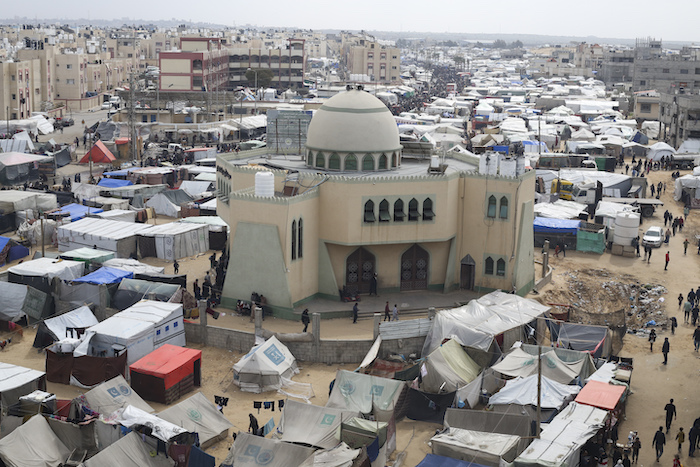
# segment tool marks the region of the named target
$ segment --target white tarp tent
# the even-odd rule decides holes
[[[64,260],[49,258],[40,258],[29,261],[14,266],[8,269],[8,272],[19,276],[34,277],[43,277],[50,281],[56,277],[67,281],[76,279],[83,276],[84,270],[84,263],[79,261]]]
[[[489,398],[489,405],[530,405],[537,406],[538,402],[538,382],[537,374],[524,377],[520,377],[507,381],[505,386],[498,392]],[[569,385],[558,383],[543,376],[541,380],[541,396],[540,407],[547,409],[558,409],[563,405],[566,400],[579,392],[581,388],[578,386]]]
[[[172,223],[155,226],[139,234],[139,249],[142,256],[153,256],[170,261],[203,253],[209,250],[208,225],[173,222]]]
[[[82,328],[87,328],[98,324],[98,321],[88,306],[83,306],[76,309],[49,319],[45,319],[39,326],[37,333],[37,339],[41,338],[42,333],[47,332],[49,338],[53,341],[60,341],[69,337],[76,337],[71,332],[71,336],[67,336],[67,329]]]
[[[147,201],[145,204],[146,207],[150,207],[155,210],[156,214],[175,218],[179,217],[181,207],[175,204],[163,193],[158,193]]]
[[[666,143],[664,142],[657,142],[649,147],[646,155],[646,159],[650,161],[659,161],[662,157],[667,156],[665,157],[671,156],[676,153],[675,149]]]
[[[326,406],[355,411],[365,414],[375,413],[380,421],[388,421],[391,417],[401,394],[406,383],[402,381],[385,378],[342,370],[339,370],[336,375],[335,383]]]
[[[45,390],[45,372],[1,362],[0,363],[0,406],[5,408],[19,401],[20,397],[30,393],[37,389]]]
[[[0,199],[0,210],[7,214],[14,212],[27,210],[27,209],[48,211],[58,207],[57,198],[55,194],[41,193],[29,191],[11,190],[3,190]]]
[[[156,411],[147,403],[133,390],[122,376],[118,376],[108,381],[105,381],[89,391],[83,396],[90,409],[103,415],[106,417],[121,408],[132,406],[149,413]]]
[[[70,455],[70,451],[53,432],[45,418],[38,413],[0,441],[0,459],[8,467],[58,467],[63,465]]]
[[[535,439],[516,459],[513,465],[517,467],[535,466],[548,467],[575,467],[579,465],[581,447],[603,427],[608,413],[604,410],[572,402],[548,424],[544,427],[539,439]]]
[[[16,322],[27,315],[23,309],[29,286],[22,284],[17,284],[8,282],[0,281],[0,294],[3,298],[3,305],[0,309],[0,319],[7,321]]]
[[[360,416],[359,412],[329,407],[322,407],[291,400],[286,401],[280,421],[278,432],[282,432],[281,441],[312,446],[324,449],[330,449],[337,445],[339,441],[337,434],[342,422],[351,418]]]
[[[175,465],[174,461],[164,454],[152,455],[153,448],[143,441],[139,435],[135,432],[131,432],[83,463],[84,467],[171,467]]]
[[[233,382],[244,391],[259,393],[282,388],[283,379],[289,379],[299,372],[295,359],[287,347],[273,336],[262,344],[255,346],[233,366],[234,378]]]
[[[167,443],[173,438],[188,431],[186,429],[173,423],[162,419],[157,416],[140,409],[131,405],[127,405],[126,407],[118,409],[111,417],[114,421],[125,427],[130,428],[136,425],[145,425],[152,429],[151,435]]]
[[[60,226],[57,234],[59,251],[67,251],[83,247],[91,248],[95,246],[99,249],[115,252],[118,257],[125,258],[130,257],[132,253],[136,253],[136,234],[154,227],[150,225],[97,218],[85,218],[72,223]]]
[[[682,197],[683,190],[685,189],[689,190],[695,199],[700,199],[700,190],[696,190],[700,185],[700,176],[696,175],[689,175],[684,175],[676,179],[674,191],[673,195],[675,201],[680,201]]]
[[[111,210],[104,211],[100,213],[95,214],[95,216],[100,218],[105,219],[124,222],[135,222],[137,213],[138,212],[130,210],[122,209],[109,209]]]
[[[541,368],[542,376],[559,383],[564,384],[569,384],[580,374],[585,362],[584,357],[577,361],[568,363],[561,360],[552,349],[541,354],[540,358],[542,363]],[[491,367],[492,370],[507,376],[514,377],[525,377],[538,373],[538,360],[537,356],[526,352],[519,348],[515,348],[509,353],[499,362]],[[592,358],[588,355],[588,359]]]
[[[587,211],[587,205],[573,201],[559,199],[553,203],[536,203],[533,208],[535,217],[540,217],[562,219],[578,219],[581,214]]]
[[[231,467],[261,465],[268,467],[298,467],[314,453],[314,449],[285,442],[253,435],[241,432],[238,435],[226,458],[220,465],[220,467]]]
[[[498,433],[490,433],[463,429],[450,427],[445,431],[434,436],[430,439],[433,454],[461,460],[467,460],[473,463],[485,466],[497,467],[513,461],[518,454],[518,446],[521,436]]]
[[[162,267],[158,267],[139,262],[137,259],[114,258],[106,261],[102,264],[105,267],[116,268],[135,273],[154,274],[163,274],[166,268]]]
[[[211,182],[199,181],[183,180],[179,188],[184,191],[189,195],[194,198],[196,198],[205,193],[209,193],[210,191]]]
[[[488,351],[495,337],[509,331],[513,331],[508,339],[504,338],[503,347],[509,347],[515,342],[523,339],[521,328],[536,319],[545,315],[550,308],[530,299],[523,298],[517,295],[495,291],[471,301],[466,305],[452,309],[439,311],[426,338],[422,353],[426,355],[436,348],[447,338],[456,338],[462,345]]]
[[[330,449],[317,451],[309,458],[298,467],[352,467],[354,459],[358,457],[361,451],[360,449],[351,449],[346,443],[341,443]]]
[[[479,366],[463,349],[457,341],[450,339],[427,356],[421,369],[422,379],[420,386],[421,391],[434,394],[439,394],[443,392],[453,392],[475,380],[481,371]]]
[[[201,448],[204,449],[217,442],[226,438],[230,429],[233,425],[200,391],[194,395],[163,411],[158,414],[159,418],[185,428],[189,432],[194,433],[198,433]],[[287,401],[284,414],[292,401]]]

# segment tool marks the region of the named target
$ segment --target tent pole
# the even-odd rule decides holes
[[[536,431],[535,436],[538,440],[540,437],[540,433],[541,429],[540,425],[541,415],[541,392],[542,376],[541,353],[541,347],[542,346],[538,345],[538,365],[537,396],[537,400],[536,423]]]

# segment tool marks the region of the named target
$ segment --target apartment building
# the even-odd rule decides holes
[[[682,93],[677,89],[672,92],[662,92],[660,96],[660,104],[659,119],[661,123],[661,131],[659,139],[664,141],[676,148],[687,139],[700,139],[700,95],[694,94]]]
[[[400,49],[382,44],[369,35],[353,35],[343,34],[341,38],[343,51],[341,61],[349,74],[358,75],[367,75],[371,81],[387,84],[400,82]]]
[[[171,52],[159,52],[159,59],[160,77],[159,82],[161,91],[193,91],[224,90],[228,84],[229,52],[223,48],[223,41],[219,38],[182,37],[180,41],[181,51]]]
[[[247,79],[246,75],[247,69],[266,69],[272,71],[273,77],[270,86],[279,89],[301,89],[304,85],[304,76],[306,64],[305,43],[304,39],[289,38],[285,47],[275,48],[266,48],[242,47],[237,44],[227,49],[229,55],[228,72],[229,81],[228,86],[229,90],[234,90],[239,86],[254,87],[256,81]]]
[[[41,110],[41,76],[39,59],[0,63],[0,113],[3,119],[22,119],[30,117],[32,112]]]

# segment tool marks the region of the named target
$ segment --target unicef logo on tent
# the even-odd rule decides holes
[[[268,450],[263,450],[256,458],[256,463],[259,465],[266,465],[270,463],[274,458],[274,455],[272,451]]]
[[[325,414],[321,422],[321,425],[331,425],[333,424],[336,417],[335,415],[329,414]]]
[[[383,386],[373,385],[370,392],[372,396],[376,396],[379,397],[382,395],[384,388]]]
[[[201,421],[202,417],[201,413],[195,409],[189,409],[187,413],[188,416],[192,421],[197,422]]]
[[[343,383],[340,387],[340,391],[342,395],[346,396],[346,397],[354,393],[356,389],[355,385],[350,381]]]
[[[129,396],[131,393],[131,388],[125,385],[120,385],[119,388],[120,393],[125,396]]]
[[[246,451],[242,454],[245,456],[253,457],[257,457],[260,451],[260,446],[254,445],[248,445],[245,450]]]
[[[121,396],[119,391],[116,387],[112,387],[107,389],[108,394],[109,394],[114,398]]]
[[[271,362],[277,365],[281,364],[285,359],[284,355],[280,352],[274,344],[267,348],[264,353],[268,358]]]

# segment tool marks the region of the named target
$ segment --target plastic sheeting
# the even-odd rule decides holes
[[[52,318],[44,320],[42,324],[47,330],[54,341],[61,340],[68,337],[66,330],[69,328],[87,328],[96,324],[99,322],[88,306],[83,306],[74,310]],[[40,334],[37,331],[37,337]]]
[[[255,346],[233,366],[234,383],[244,391],[259,393],[274,390],[280,389],[282,385],[282,378],[289,378],[299,372],[294,357],[286,346],[273,336],[262,344]]]
[[[91,247],[95,246],[99,249],[116,252],[118,256],[127,257],[136,251],[136,234],[153,227],[149,225],[95,218],[86,218],[70,224],[58,227],[58,235],[59,251],[65,251],[82,247]]]
[[[62,465],[70,455],[70,451],[53,432],[45,418],[39,414],[34,416],[0,441],[0,459],[9,467],[35,467],[39,466],[58,467]]]
[[[542,218],[569,219],[578,219],[581,214],[587,211],[587,205],[567,200],[558,200],[553,203],[538,203],[533,206],[535,216]]]
[[[139,262],[138,260],[130,259],[115,258],[104,262],[103,266],[121,269],[126,271],[130,271],[135,273],[158,274],[164,273],[165,267],[158,267]]]
[[[511,463],[519,453],[517,448],[521,437],[514,435],[474,431],[457,428],[449,428],[445,432],[438,434],[431,438],[432,448],[434,454],[465,460],[477,462],[484,465],[497,467],[504,462]]]
[[[43,277],[48,279],[49,281],[56,277],[63,280],[73,280],[83,276],[84,268],[83,262],[46,258],[38,258],[12,267],[7,270],[11,273],[19,276],[36,277]]]
[[[534,232],[537,233],[562,234],[576,234],[581,224],[582,220],[574,220],[554,218],[535,217],[533,225],[534,225]]]
[[[26,395],[37,389],[45,390],[44,372],[6,363],[0,362],[0,400],[5,408],[19,401],[19,397]]]
[[[130,222],[132,223],[136,221],[137,212],[135,211],[123,209],[111,209],[98,214],[95,216],[104,219],[125,222]],[[127,205],[128,203],[127,199],[123,201],[127,201]]]
[[[239,433],[225,460],[221,463],[221,467],[229,467],[243,465],[264,465],[267,467],[298,467],[314,453],[315,449],[244,433]]]
[[[29,286],[22,284],[17,284],[8,282],[0,281],[0,294],[3,298],[3,305],[0,309],[0,319],[6,321],[16,322],[25,316],[24,306]],[[37,310],[40,316],[41,310]]]
[[[475,463],[432,454],[427,454],[426,457],[415,467],[486,467],[482,465]]]
[[[405,382],[341,370],[336,373],[335,383],[326,406],[357,411],[367,415],[377,409],[383,411],[393,411],[395,408],[404,386]]]
[[[91,214],[103,212],[103,209],[99,208],[85,206],[80,204],[73,203],[61,207],[60,211],[55,211],[51,214],[62,216],[67,214],[71,221],[74,222],[85,217],[89,214]]]
[[[41,193],[30,191],[5,190],[0,197],[0,210],[7,214],[14,212],[27,210],[27,209],[48,211],[54,209],[58,206],[57,202],[57,198],[55,194]]]
[[[201,446],[204,449],[216,442],[227,437],[229,429],[233,428],[233,424],[200,392],[159,413],[157,417],[183,427],[189,432],[198,433]],[[283,415],[283,417],[286,412],[289,405],[292,401],[287,401]]]
[[[150,298],[152,295],[156,301],[163,302],[169,302],[181,286],[175,284],[171,284],[134,279],[123,279],[112,298],[112,303],[113,307],[119,310],[124,310],[134,305],[143,299]]]
[[[142,256],[157,256],[158,258],[172,261],[173,260],[196,255],[203,253],[209,250],[209,244],[208,227],[205,225],[174,222],[173,223],[158,225],[139,233],[139,249]]]
[[[538,400],[537,395],[538,379],[536,374],[530,376],[517,378],[506,382],[505,387],[489,398],[489,405],[529,405],[538,406]],[[555,382],[543,376],[541,387],[541,396],[540,407],[547,409],[559,409],[567,399],[580,392],[580,386],[571,386]]]
[[[121,282],[124,278],[133,278],[133,273],[119,269],[106,267],[103,267],[87,275],[77,279],[73,282],[96,284],[112,284]]]
[[[317,451],[309,458],[298,467],[352,467],[353,464],[353,460],[359,456],[361,451],[360,449],[351,449],[346,443],[340,443],[340,444],[330,449]]]
[[[185,428],[181,427],[135,407],[129,405],[124,408],[119,409],[114,413],[112,418],[120,424],[128,428],[137,425],[144,425],[149,426],[152,430],[151,435],[165,442],[169,442],[173,438],[188,431]]]
[[[156,411],[148,404],[133,390],[122,376],[118,376],[101,384],[84,394],[84,398],[89,405],[90,409],[99,413],[106,417],[118,409],[132,406],[152,414]]]
[[[125,180],[108,178],[102,178],[96,185],[100,187],[112,188],[133,185],[133,182],[129,180]]]
[[[518,348],[516,348],[509,353],[498,363],[490,369],[507,376],[514,377],[525,377],[538,373],[538,360],[536,355],[532,355]],[[583,357],[578,362],[566,363],[559,359],[553,349],[541,354],[542,366],[542,375],[553,381],[563,384],[570,384],[580,373],[585,361]]]
[[[436,394],[443,392],[453,392],[474,380],[479,374],[481,369],[477,363],[472,360],[469,356],[455,340],[450,339],[432,352],[426,359],[424,366],[424,372],[421,384],[420,389],[425,392]]]
[[[422,353],[426,355],[436,348],[447,338],[457,338],[462,345],[488,351],[494,338],[498,335],[510,330],[523,326],[548,313],[549,307],[541,304],[534,300],[523,298],[517,295],[495,291],[471,301],[467,305],[452,309],[439,311],[433,321],[433,325],[426,338]],[[504,342],[504,345],[511,345]]]
[[[173,461],[163,453],[154,456],[150,454],[154,449],[149,445],[145,443],[137,433],[131,432],[106,448],[96,455],[84,462],[84,467],[171,467],[175,465]]]
[[[83,247],[60,254],[61,258],[77,261],[82,261],[88,263],[94,262],[97,263],[102,263],[110,259],[114,258],[114,253],[110,251],[98,250],[96,249]]]
[[[287,400],[282,414],[278,431],[282,433],[281,440],[286,442],[303,444],[325,449],[330,449],[337,445],[339,441],[336,436],[343,420],[360,416],[359,412],[328,407],[321,407],[291,400]]]

